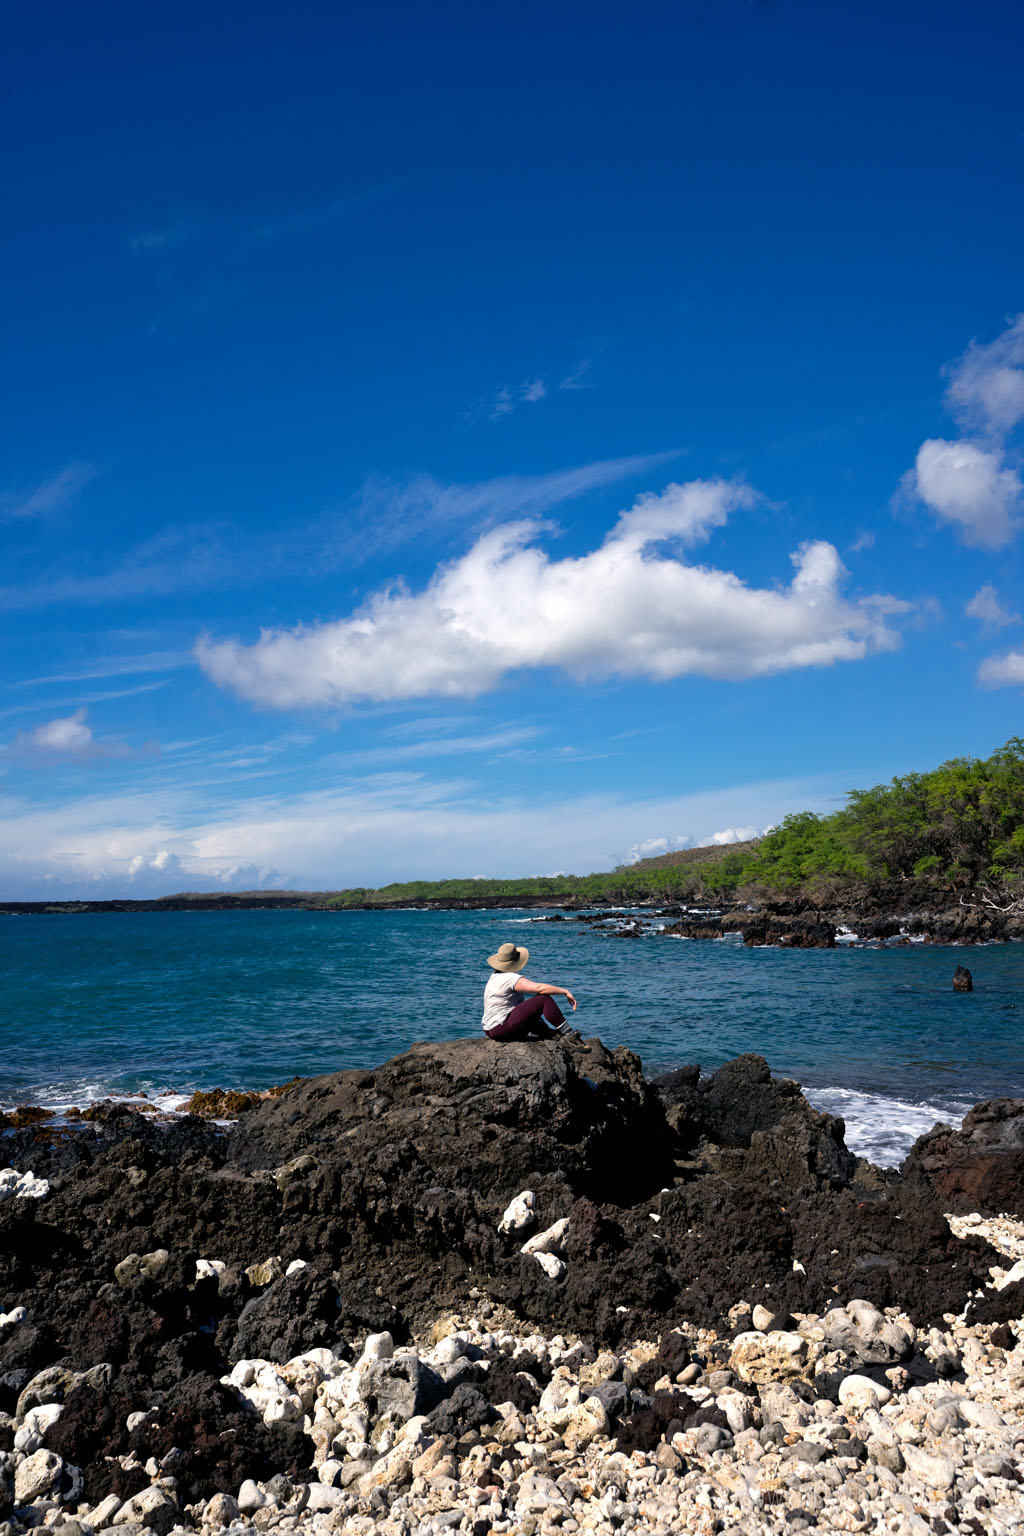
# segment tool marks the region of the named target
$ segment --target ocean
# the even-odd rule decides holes
[[[1020,1041],[1024,946],[860,948],[797,951],[744,947],[738,939],[695,941],[651,935],[623,939],[587,923],[538,921],[530,912],[412,912],[257,911],[42,915],[0,918],[0,1109],[29,1102],[59,1108],[114,1094],[143,1094],[172,1104],[198,1087],[266,1088],[294,1077],[378,1064],[420,1040],[446,1040],[478,1033],[487,955],[507,938],[530,946],[529,976],[571,987],[580,1001],[573,1027],[639,1054],[648,1077],[694,1061],[709,1071],[742,1051],[762,1054],[776,1075],[797,1078],[814,1104],[845,1117],[849,1146],[878,1163],[897,1164],[916,1137],[940,1119],[955,1124],[976,1100],[1024,1094],[1024,1050]],[[952,973],[959,962],[974,972],[975,992],[953,993]]]

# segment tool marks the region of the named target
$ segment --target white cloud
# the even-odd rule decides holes
[[[98,742],[86,722],[86,708],[79,708],[69,716],[56,718],[27,732],[20,732],[6,750],[14,755],[83,761],[104,757],[125,756],[129,751],[122,743]]]
[[[992,344],[971,343],[962,356],[944,370],[950,381],[945,398],[966,435],[957,440],[929,439],[920,446],[914,468],[904,475],[901,488],[926,504],[942,520],[953,525],[967,546],[998,549],[1012,542],[1024,522],[1024,488],[1008,446],[1009,435],[1024,417],[1024,315],[1018,316]]]
[[[833,546],[821,541],[804,542],[791,557],[796,572],[787,588],[752,589],[732,573],[686,562],[653,546],[671,539],[677,544],[698,543],[735,508],[749,505],[754,494],[741,482],[697,481],[637,500],[597,550],[579,557],[553,560],[537,544],[538,528],[527,521],[503,525],[483,535],[464,557],[438,569],[424,592],[415,594],[400,586],[379,592],[349,618],[292,630],[265,630],[253,645],[202,638],[196,647],[200,663],[212,680],[261,706],[283,709],[328,707],[355,701],[474,696],[495,687],[516,668],[554,667],[580,682],[622,676],[664,680],[690,674],[719,679],[753,678],[795,668],[852,660],[899,643],[883,616],[902,607],[892,599],[847,601],[839,593],[844,570]]]
[[[687,848],[693,845],[693,839],[688,836],[671,837],[661,836],[647,838],[630,846],[625,852],[620,862],[627,865],[633,865],[644,859]]]
[[[1005,466],[1001,451],[971,441],[925,440],[918,452],[915,468],[909,472],[906,483],[940,518],[956,526],[964,542],[974,547],[1000,548],[1012,541],[1020,527],[1024,508],[1024,486],[1015,470]]]
[[[486,798],[463,778],[434,782],[417,773],[378,774],[302,795],[239,795],[232,781],[230,810],[212,811],[196,789],[158,787],[31,805],[0,797],[0,891],[8,900],[50,896],[146,895],[205,889],[277,887],[328,889],[461,874],[521,875],[559,868],[578,873],[613,868],[651,826],[730,827],[750,819],[767,826],[795,809],[830,810],[855,772],[846,767],[834,776],[763,782],[651,799],[625,794],[566,795],[540,802],[534,797]]]
[[[1024,418],[1024,313],[1016,317],[996,340],[986,345],[973,340],[961,358],[946,370],[950,381],[946,397],[958,418],[968,430],[1004,437]]]
[[[1024,650],[1017,650],[990,657],[983,661],[978,670],[977,679],[982,685],[992,688],[1011,686],[1024,686]]]
[[[995,588],[990,583],[982,586],[965,607],[965,615],[976,619],[988,628],[999,628],[1021,623],[1021,615],[1009,611],[1002,606]]]
[[[215,859],[200,864],[164,848],[150,854],[138,854],[129,861],[124,877],[133,896],[172,894],[193,889],[193,882],[198,878],[200,889],[246,890],[280,888],[286,880],[277,870],[265,868],[250,862],[220,862]]]
[[[147,873],[170,874],[179,872],[182,867],[178,856],[165,848],[151,855],[137,855],[130,860],[127,870],[127,877],[132,880]]]
[[[732,845],[761,837],[769,828],[751,825],[741,826],[733,825],[699,840],[695,846],[702,847]]]
[[[635,864],[644,859],[684,849],[732,845],[763,836],[770,826],[732,825],[722,830],[707,834],[651,837],[631,845],[622,857],[621,862],[628,865]]]

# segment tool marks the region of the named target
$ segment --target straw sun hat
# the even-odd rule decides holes
[[[495,954],[487,958],[487,964],[497,971],[505,972],[521,970],[529,960],[529,949],[525,946],[517,946],[511,943],[505,943],[500,946]]]

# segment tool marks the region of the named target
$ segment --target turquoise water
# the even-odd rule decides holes
[[[111,1092],[186,1092],[206,1086],[265,1087],[299,1075],[377,1064],[419,1040],[455,1038],[478,1031],[486,957],[505,937],[530,944],[529,975],[569,986],[580,999],[576,1028],[639,1053],[649,1075],[692,1061],[709,1069],[745,1050],[763,1054],[777,1074],[799,1078],[814,1101],[846,1117],[853,1146],[889,1162],[937,1118],[956,1119],[978,1098],[1024,1095],[1024,1056],[1020,1036],[1024,946],[786,951],[651,936],[623,940],[579,923],[537,923],[522,913],[464,912],[317,913],[245,912],[45,915],[0,919],[0,1103],[78,1104]],[[971,966],[975,993],[953,994],[950,977],[958,961]]]

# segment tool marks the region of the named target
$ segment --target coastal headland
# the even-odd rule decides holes
[[[219,1528],[411,1533],[806,1529],[1004,1532],[1019,1526],[1024,1394],[1024,1101],[995,1100],[920,1139],[899,1171],[874,1168],[848,1152],[842,1122],[811,1108],[795,1083],[773,1078],[763,1058],[744,1055],[705,1077],[695,1065],[648,1082],[635,1055],[575,1036],[557,1042],[421,1044],[377,1068],[297,1081],[224,1125],[184,1115],[163,1124],[123,1104],[97,1105],[79,1125],[29,1124],[4,1132],[0,1198],[0,1529],[4,1536],[43,1524],[66,1536]]]

